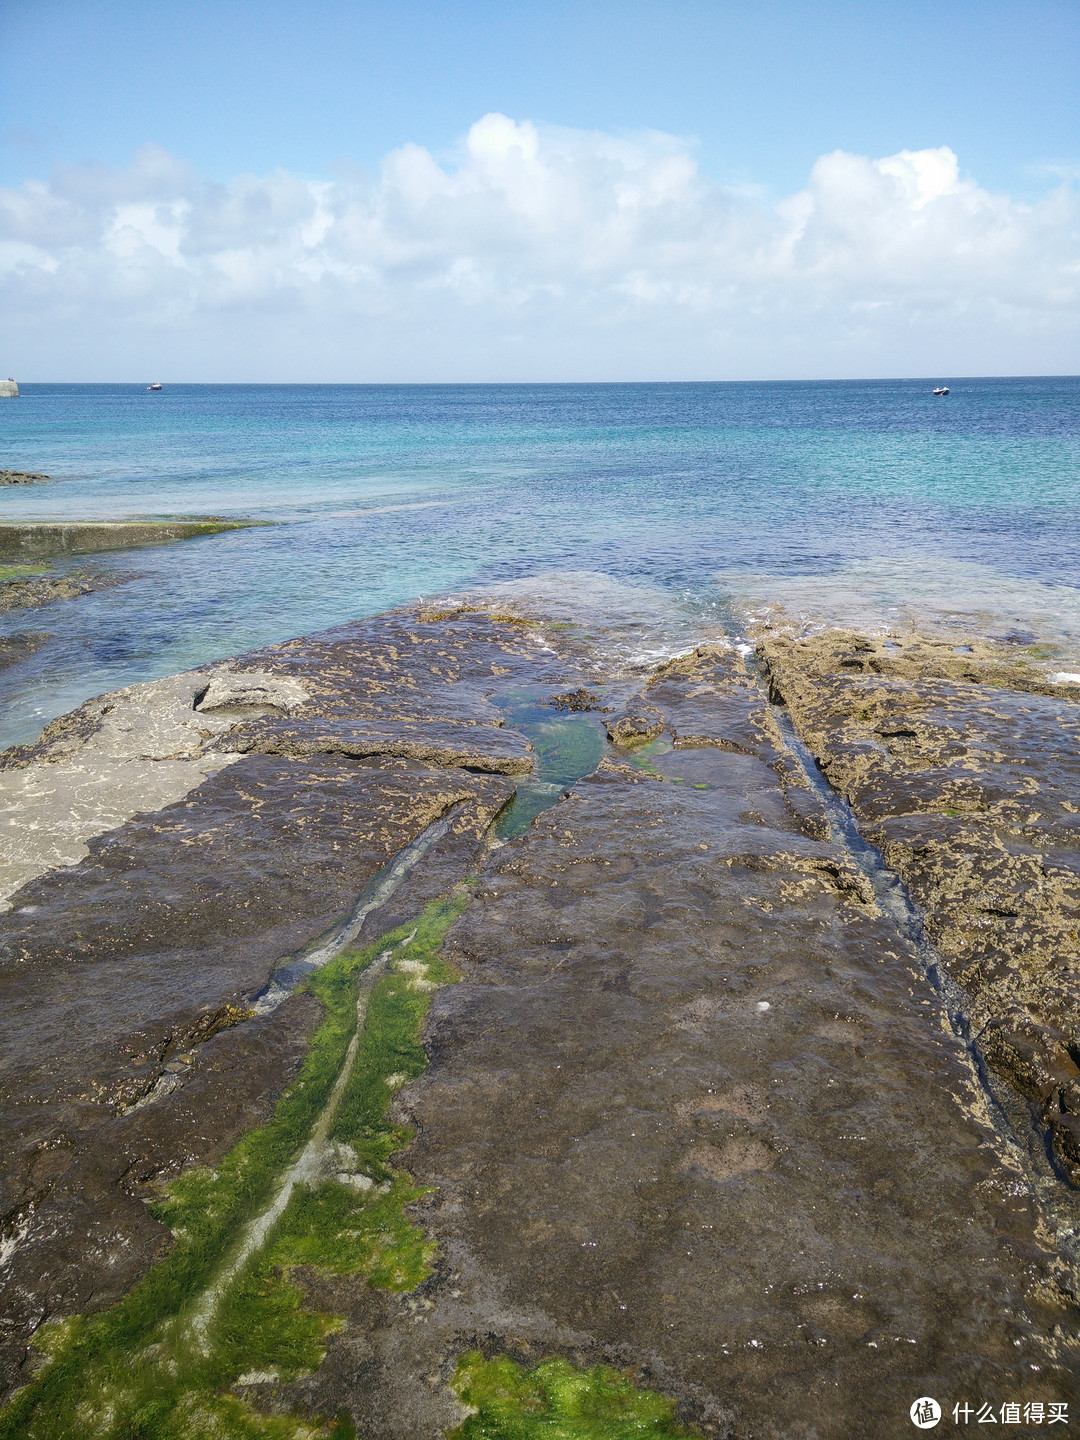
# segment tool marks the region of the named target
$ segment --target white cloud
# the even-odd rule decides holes
[[[0,297],[8,320],[0,368],[30,378],[134,378],[152,371],[176,379],[368,380],[721,378],[873,374],[1058,373],[1080,369],[1080,240],[1076,192],[1066,183],[1032,206],[980,189],[946,147],[871,159],[838,151],[817,160],[805,189],[774,206],[705,180],[685,142],[652,133],[633,139],[538,127],[492,113],[471,127],[457,162],[448,166],[412,143],[387,155],[379,171],[314,183],[282,170],[217,185],[158,148],[146,146],[127,169],[70,165],[17,191],[0,191]]]

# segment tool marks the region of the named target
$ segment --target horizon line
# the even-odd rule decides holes
[[[562,386],[753,385],[784,384],[846,384],[922,382],[942,379],[942,372],[924,374],[815,377],[752,377],[736,379],[709,379],[511,380],[336,380],[174,380],[149,382],[145,379],[75,380],[16,380],[20,386],[144,386],[153,382],[176,387],[259,387],[446,388],[509,388]],[[956,382],[979,380],[1059,380],[1080,378],[1080,371],[1052,373],[1030,372],[968,374],[945,376]]]

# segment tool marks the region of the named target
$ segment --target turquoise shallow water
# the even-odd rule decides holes
[[[3,631],[46,631],[51,638],[29,658],[0,673],[1,743],[29,738],[48,720],[89,695],[435,594],[502,586],[615,627],[627,658],[657,656],[715,628],[721,614],[782,603],[811,617],[890,621],[930,613],[1049,636],[1067,659],[1080,655],[1080,599],[1076,561],[1080,466],[1080,379],[953,380],[947,400],[930,396],[935,379],[896,382],[523,386],[169,386],[153,396],[142,386],[27,385],[20,400],[0,402],[0,466],[50,472],[55,483],[0,492],[0,519],[212,513],[275,519],[277,526],[94,559],[93,565],[138,573],[120,589],[2,618]]]

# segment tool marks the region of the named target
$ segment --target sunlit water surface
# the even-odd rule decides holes
[[[0,490],[0,519],[212,514],[273,519],[274,526],[78,562],[137,574],[118,589],[0,618],[2,632],[45,631],[50,637],[33,655],[0,673],[1,744],[31,738],[49,718],[100,692],[438,594],[500,589],[591,625],[628,661],[658,658],[738,620],[782,606],[809,621],[894,625],[942,620],[1051,640],[1063,669],[1080,665],[1080,592],[1075,561],[1080,467],[1080,379],[956,380],[944,401],[930,395],[934,379],[883,382],[522,386],[168,386],[158,395],[140,386],[26,385],[18,401],[0,401],[0,466],[49,472],[53,484]]]

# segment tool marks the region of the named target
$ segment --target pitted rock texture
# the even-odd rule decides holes
[[[961,645],[916,636],[875,638],[844,630],[809,639],[765,638],[760,649],[773,688],[831,784],[851,803],[861,830],[905,881],[924,916],[928,935],[952,974],[969,994],[982,1050],[998,1072],[1044,1107],[1059,1160],[1080,1180],[1080,895],[1080,704],[1074,687],[1052,684],[1010,650],[975,639]]]
[[[313,1376],[237,1387],[257,1407],[352,1418],[364,1440],[438,1440],[464,1418],[448,1382],[463,1351],[617,1364],[675,1399],[681,1419],[726,1440],[849,1440],[910,1435],[910,1401],[927,1393],[988,1402],[1080,1401],[1077,1275],[1052,1246],[1055,1228],[1014,1153],[1003,1147],[969,1050],[954,1034],[912,946],[878,908],[872,884],[838,845],[755,680],[735,651],[709,646],[662,668],[624,711],[645,721],[638,746],[617,748],[524,834],[488,849],[489,825],[533,760],[523,735],[500,723],[499,691],[573,697],[599,673],[557,652],[528,624],[460,608],[380,617],[88,704],[8,760],[7,778],[39,783],[105,755],[115,764],[214,766],[170,803],[139,804],[135,768],[124,822],[85,838],[79,863],[56,862],[20,889],[0,922],[3,1154],[4,1384],[20,1383],[27,1339],[43,1320],[111,1304],[170,1243],[142,1203],[186,1165],[213,1161],[268,1112],[298,1068],[319,1007],[301,994],[264,1017],[250,1007],[280,960],[328,932],[411,841],[448,813],[451,827],[365,926],[360,943],[405,921],[471,870],[480,888],[444,947],[463,980],[436,993],[425,1036],[431,1067],[394,1102],[417,1136],[400,1160],[428,1192],[414,1211],[439,1246],[434,1274],[410,1295],[392,1296],[355,1277],[293,1272],[318,1307],[345,1319]],[[987,704],[1064,705],[1038,681],[1022,693],[992,689]],[[914,699],[946,683],[982,695],[979,682],[927,673],[902,678]],[[879,672],[838,667],[851,694]],[[818,674],[805,681],[806,713],[829,688]],[[965,750],[960,780],[983,775]],[[1015,753],[1021,778],[1033,738]]]
[[[60,600],[76,598],[96,591],[115,587],[135,577],[121,572],[75,572],[70,574],[54,576],[48,575],[9,579],[0,583],[0,613],[44,606]]]
[[[265,716],[238,727],[216,741],[215,748],[288,755],[334,754],[347,756],[396,755],[437,764],[517,775],[530,774],[534,763],[524,738],[503,726],[502,716],[488,696],[517,678],[531,683],[563,675],[557,657],[520,622],[494,619],[482,611],[464,609],[439,613],[433,618],[404,614],[385,615],[321,636],[283,644],[245,656],[245,666],[262,665],[264,674],[302,686],[309,700],[289,718]]]
[[[367,1440],[420,1440],[446,1433],[462,1416],[445,1383],[462,1351],[507,1352],[526,1364],[559,1352],[578,1364],[613,1363],[674,1398],[681,1418],[731,1440],[843,1440],[910,1435],[909,1405],[918,1394],[976,1395],[991,1400],[1078,1400],[1074,1276],[1046,1243],[1031,1192],[995,1139],[968,1051],[953,1035],[912,949],[877,908],[872,888],[843,851],[809,837],[775,766],[760,756],[710,743],[633,761],[608,759],[525,834],[491,854],[474,904],[451,931],[445,950],[465,978],[437,994],[425,1034],[431,1066],[397,1101],[418,1135],[402,1158],[418,1182],[433,1189],[416,1212],[440,1247],[437,1271],[414,1296],[395,1298],[309,1272],[304,1280],[318,1305],[347,1318],[311,1379],[259,1388],[259,1404],[332,1414],[347,1410]],[[742,681],[744,735],[760,697]],[[732,696],[721,686],[718,733],[731,724]]]
[[[312,640],[310,656],[300,642],[104,697],[51,725],[37,745],[8,753],[2,780],[16,828],[34,838],[35,852],[14,854],[7,874],[10,908],[0,921],[0,1272],[6,1299],[1,1360],[5,1385],[17,1384],[28,1338],[42,1321],[109,1304],[143,1273],[169,1239],[142,1201],[186,1164],[211,1163],[269,1110],[297,1068],[319,1007],[301,996],[269,1016],[252,1016],[251,1005],[277,964],[338,924],[394,858],[444,815],[451,824],[418,873],[365,922],[359,943],[399,922],[395,904],[421,907],[472,868],[492,820],[514,794],[513,774],[533,764],[525,739],[503,729],[487,696],[532,659],[521,628],[474,615],[421,623],[411,616],[382,617]],[[360,749],[322,743],[330,730],[371,732],[377,719],[382,743]],[[289,741],[261,752],[253,737],[268,720],[289,726]],[[577,678],[537,643],[540,675],[557,683]]]
[[[659,710],[639,695],[630,698],[620,715],[604,723],[609,740],[614,744],[623,747],[635,747],[658,737],[664,730],[664,719]]]

